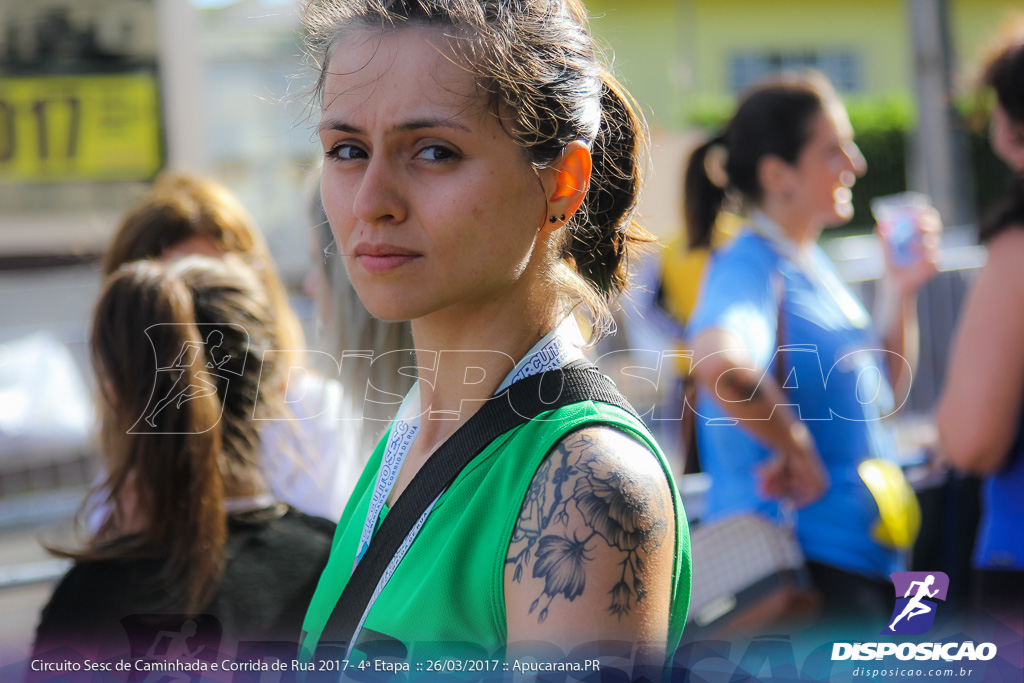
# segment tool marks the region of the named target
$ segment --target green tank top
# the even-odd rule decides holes
[[[676,526],[668,650],[670,656],[680,641],[689,601],[691,580],[689,533],[682,504],[666,459],[642,422],[625,411],[611,405],[587,401],[570,405],[514,428],[487,446],[462,472],[438,500],[408,552],[370,610],[358,639],[360,644],[372,641],[394,656],[394,641],[400,641],[412,666],[436,656],[468,656],[490,659],[499,656],[507,641],[504,584],[505,561],[511,538],[529,486],[544,457],[569,433],[584,426],[602,424],[613,426],[647,446],[659,459],[673,494]],[[388,434],[379,443],[358,482],[337,527],[332,552],[305,617],[301,660],[310,661],[323,629],[349,579]],[[352,656],[357,660],[363,656],[357,651]]]

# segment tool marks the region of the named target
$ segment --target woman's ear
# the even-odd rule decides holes
[[[777,155],[770,154],[762,157],[757,164],[757,179],[762,192],[762,200],[766,201],[791,195],[794,181],[794,168]]]
[[[1024,170],[1024,123],[1013,120],[1010,121],[1011,140],[1014,145],[1014,158],[1011,164],[1018,173]]]
[[[548,212],[540,229],[552,232],[563,226],[580,207],[585,199],[588,190],[592,168],[592,159],[588,146],[581,141],[575,141],[566,146],[562,153],[548,168],[551,180],[545,184]]]
[[[118,408],[118,399],[114,384],[109,378],[104,377],[101,382],[103,396],[112,408]]]

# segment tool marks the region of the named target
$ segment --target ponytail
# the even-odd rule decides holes
[[[588,191],[580,210],[565,228],[565,239],[560,258],[551,275],[556,287],[572,302],[582,303],[589,312],[593,327],[592,337],[595,341],[615,329],[608,304],[628,286],[629,257],[646,244],[657,240],[635,221],[646,150],[646,128],[629,96],[610,75],[605,75],[600,97],[601,115],[597,132],[591,145],[592,170]]]
[[[629,97],[612,76],[605,77],[600,99],[601,111],[600,127],[591,147],[592,174],[582,213],[586,223],[574,230],[568,249],[578,272],[602,297],[609,298],[625,290],[628,278],[628,258],[633,245],[653,242],[655,238],[636,223],[635,217],[642,180],[642,167],[647,142],[644,125],[636,113]]]
[[[180,403],[173,399],[160,409],[160,401],[192,387],[209,387],[212,375],[198,376],[209,360],[196,322],[194,295],[180,279],[167,277],[165,267],[144,260],[114,273],[95,310],[92,345],[94,366],[101,381],[101,406],[103,414],[102,446],[110,473],[104,485],[114,511],[101,535],[104,540],[124,535],[125,528],[140,526],[138,533],[116,544],[116,553],[145,554],[157,549],[166,558],[159,575],[161,585],[170,587],[168,607],[194,614],[211,599],[223,570],[226,530],[224,482],[220,467],[221,433],[217,427],[222,407],[217,392],[199,393]],[[99,537],[85,558],[108,555]]]
[[[150,479],[144,485],[152,497],[150,526],[147,530],[151,543],[167,549],[167,560],[161,572],[164,585],[180,586],[177,597],[186,613],[194,614],[211,600],[223,571],[227,530],[224,509],[224,480],[218,463],[222,444],[221,430],[217,428],[222,406],[217,393],[199,394],[179,406],[171,405],[154,417],[156,435],[135,433],[132,437],[145,462],[137,462],[137,479]],[[159,375],[174,375],[175,371],[156,374],[154,398],[188,387],[202,387],[210,381],[211,375],[197,376],[211,361],[203,345],[203,336],[196,324],[192,292],[180,280],[168,278],[161,281],[159,290],[180,303],[173,310],[173,324],[152,329],[168,329],[168,339],[153,342],[160,368],[170,366],[189,344],[195,349],[195,356],[181,371],[181,375],[172,386],[170,377],[160,381]],[[156,464],[154,451],[162,454]],[[166,449],[158,444],[166,439]]]
[[[56,551],[79,561],[162,557],[158,591],[168,598],[159,608],[195,614],[211,601],[224,569],[227,534],[226,498],[234,491],[257,491],[262,481],[256,462],[257,437],[253,416],[260,370],[273,376],[274,367],[246,357],[272,347],[275,338],[269,301],[256,275],[238,259],[219,260],[193,256],[169,265],[140,260],[113,273],[96,307],[91,343],[94,367],[99,380],[102,421],[101,443],[109,474],[97,490],[104,494],[112,512],[83,551]],[[260,404],[274,400],[261,388]]]
[[[683,211],[689,248],[710,248],[714,226],[718,216],[722,209],[726,196],[725,188],[721,186],[710,178],[707,169],[709,151],[713,148],[724,144],[724,136],[718,136],[701,145],[691,154],[685,171]]]

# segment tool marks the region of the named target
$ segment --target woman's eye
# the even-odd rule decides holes
[[[367,158],[367,153],[361,148],[352,144],[343,143],[333,146],[327,153],[328,157],[340,160],[350,160]]]
[[[457,156],[456,152],[442,145],[430,145],[419,150],[416,154],[416,158],[432,162],[441,162],[455,159]]]

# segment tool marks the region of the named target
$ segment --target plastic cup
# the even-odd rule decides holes
[[[921,252],[922,222],[924,214],[932,208],[929,196],[914,192],[905,192],[897,194],[874,198],[871,202],[871,209],[879,227],[879,233],[887,243],[891,261],[896,267],[905,267],[913,264],[920,258]]]

